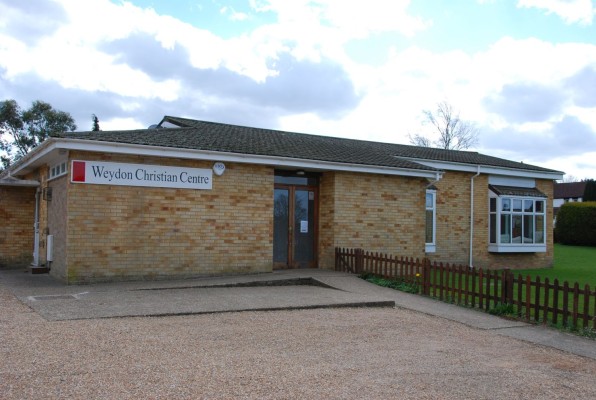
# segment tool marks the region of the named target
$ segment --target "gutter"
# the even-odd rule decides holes
[[[538,179],[549,179],[558,180],[563,179],[564,172],[546,169],[542,170],[497,166],[492,166],[483,164],[483,174],[500,175],[516,177],[524,177]],[[452,171],[475,172],[477,164],[448,161],[441,161],[411,157],[402,157],[402,158],[410,161],[419,163],[426,166],[438,169]]]

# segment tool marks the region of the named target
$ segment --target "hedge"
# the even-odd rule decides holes
[[[555,236],[560,243],[570,245],[579,245],[596,246],[596,202],[573,202],[562,205],[558,213],[555,230]]]

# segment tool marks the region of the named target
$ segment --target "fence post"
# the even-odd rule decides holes
[[[510,269],[507,268],[503,270],[501,278],[501,296],[500,296],[502,304],[512,304],[513,296],[512,274]]]
[[[427,296],[430,296],[430,283],[431,275],[430,271],[431,269],[430,267],[431,263],[430,259],[427,258],[424,263],[423,266],[422,276],[423,280],[423,294]]]
[[[363,255],[363,249],[355,249],[356,263],[356,273],[358,274],[362,273],[363,269],[364,258]]]

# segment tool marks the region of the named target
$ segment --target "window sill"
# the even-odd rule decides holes
[[[488,252],[505,253],[542,253],[547,251],[546,244],[501,244],[499,245],[495,244],[491,244],[488,248]]]
[[[428,253],[435,253],[436,251],[436,245],[432,244],[425,244],[425,252]]]

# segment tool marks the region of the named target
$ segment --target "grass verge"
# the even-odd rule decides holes
[[[577,282],[582,286],[588,284],[592,288],[596,288],[596,247],[571,246],[559,244],[555,244],[554,249],[554,264],[553,268],[515,270],[516,276],[519,272],[522,276],[530,275],[533,280],[538,275],[542,280],[547,277],[551,282],[556,278],[562,284],[565,280],[571,284]]]

